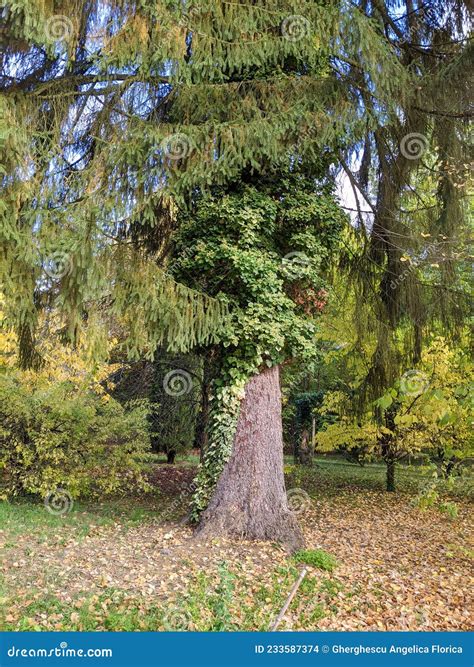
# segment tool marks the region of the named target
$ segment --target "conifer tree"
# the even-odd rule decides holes
[[[433,331],[455,338],[465,324],[469,309],[469,175],[469,120],[472,116],[468,73],[472,66],[472,45],[469,39],[468,4],[463,2],[394,3],[377,0],[371,3],[359,2],[360,9],[378,26],[379,31],[396,51],[399,62],[409,77],[413,94],[400,97],[394,115],[378,104],[377,86],[369,70],[362,70],[356,62],[340,72],[363,108],[380,117],[375,129],[369,127],[358,147],[358,159],[352,161],[354,145],[340,159],[354,194],[356,243],[343,258],[348,287],[355,293],[354,317],[358,332],[357,355],[369,338],[375,335],[377,343],[368,364],[368,370],[357,394],[355,410],[364,410],[368,401],[378,398],[403,373],[418,363]]]
[[[180,351],[222,340],[228,327],[229,304],[176,282],[164,273],[173,237],[180,224],[179,210],[191,208],[196,197],[240,180],[244,173],[258,180],[285,159],[287,165],[316,163],[326,151],[343,150],[364,141],[368,152],[373,142],[392,144],[387,132],[416,116],[416,122],[401,129],[423,133],[424,118],[433,112],[418,84],[419,67],[426,61],[435,62],[427,74],[432,93],[443,76],[458,82],[467,54],[462,45],[445,59],[424,52],[426,39],[442,41],[445,30],[414,34],[410,18],[403,18],[396,2],[287,2],[257,0],[251,3],[204,0],[195,6],[183,1],[157,0],[96,2],[89,0],[17,0],[3,7],[1,89],[3,190],[0,268],[10,321],[18,330],[24,363],[32,363],[39,309],[60,308],[70,337],[107,331],[107,315],[121,318],[131,354],[152,356],[159,345]],[[386,250],[399,231],[392,218],[391,199],[383,200],[371,243],[374,262],[391,267],[395,256]],[[462,2],[432,2],[437,21],[463,15]],[[255,376],[270,400],[275,400],[275,371],[266,389],[263,377]],[[439,191],[450,204],[444,215],[451,219],[453,187],[446,183]],[[365,180],[370,153],[365,152],[359,180]],[[406,3],[406,15],[410,17],[417,8],[412,1]],[[380,194],[391,179],[385,169]],[[455,23],[446,36],[454,44]],[[405,168],[398,182],[406,184]],[[262,527],[268,538],[272,530]]]

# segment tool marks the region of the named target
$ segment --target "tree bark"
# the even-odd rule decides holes
[[[240,411],[232,453],[218,481],[214,494],[208,507],[203,514],[198,529],[198,535],[205,536],[224,535],[251,539],[279,541],[292,551],[304,545],[303,536],[295,516],[288,507],[283,471],[283,447],[281,409],[281,397],[279,381],[279,369],[276,365],[251,378],[247,384]]]
[[[170,464],[174,464],[175,459],[176,455],[176,451],[174,450],[169,450],[167,453],[167,463]]]
[[[297,463],[303,465],[312,466],[312,454],[309,439],[309,431],[305,428],[302,433],[299,447],[298,452],[298,459]]]

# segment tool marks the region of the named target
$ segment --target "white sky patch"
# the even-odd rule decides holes
[[[342,168],[335,180],[336,184],[336,194],[341,204],[345,209],[349,215],[352,223],[358,222],[358,207],[363,214],[367,213],[369,215],[363,215],[366,222],[366,224],[371,222],[372,212],[367,202],[362,194],[358,191],[356,186],[353,187],[345,171]]]

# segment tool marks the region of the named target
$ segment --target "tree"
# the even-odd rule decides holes
[[[201,519],[201,531],[233,533],[261,539],[280,539],[295,548],[301,541],[301,536],[287,505],[283,477],[283,451],[279,365],[296,357],[309,359],[318,353],[314,344],[315,320],[322,308],[321,293],[325,285],[323,267],[336,247],[345,219],[331,192],[331,184],[317,174],[310,178],[288,169],[274,171],[254,185],[245,181],[197,198],[194,207],[182,216],[175,240],[174,276],[191,287],[222,298],[229,304],[231,316],[221,345],[214,352],[219,368],[213,384],[209,436],[194,498],[193,516]]]
[[[25,2],[7,3],[0,102],[6,119],[4,173],[5,204],[2,211],[1,258],[10,321],[18,330],[23,362],[32,364],[38,312],[55,306],[60,309],[72,339],[86,327],[107,333],[107,317],[122,317],[130,354],[152,356],[159,345],[181,352],[198,345],[233,343],[226,323],[228,304],[171,281],[163,272],[175,232],[179,230],[176,207],[192,207],[196,197],[250,177],[258,181],[286,159],[286,166],[317,163],[328,151],[358,144],[370,130],[399,122],[400,104],[409,109],[418,94],[412,66],[406,66],[380,15],[366,9],[370,3],[328,3],[262,2],[246,4],[204,0],[194,12],[186,3],[143,1],[138,8],[122,2],[94,3],[79,0],[68,17],[61,13],[62,3]],[[230,425],[217,453],[209,443],[207,456],[224,461],[229,455],[244,383],[262,368],[240,348],[245,368],[214,401],[222,406],[222,421],[211,418],[210,433]],[[276,341],[281,348],[267,358],[273,366],[283,359],[282,349],[296,333]],[[246,321],[236,310],[230,317],[235,326]],[[373,103],[360,104],[363,89]],[[358,69],[371,77],[361,82]],[[281,311],[293,312],[289,302]],[[270,381],[259,385],[270,390]]]
[[[355,295],[353,316],[357,326],[359,348],[376,336],[363,383],[358,390],[357,401],[361,410],[391,386],[408,365],[417,365],[434,329],[456,339],[464,326],[469,308],[468,202],[467,197],[469,150],[467,121],[471,115],[469,107],[469,85],[465,73],[473,56],[466,29],[468,2],[396,3],[384,0],[369,3],[362,0],[357,5],[375,23],[396,52],[400,65],[409,76],[413,94],[402,96],[391,110],[378,103],[377,85],[369,69],[361,69],[356,61],[340,72],[362,106],[379,117],[379,122],[368,128],[355,161],[352,147],[341,163],[354,194],[354,218],[358,242],[348,250],[344,262],[345,271]]]
[[[202,375],[199,361],[195,355],[168,355],[162,351],[158,351],[155,356],[153,378],[150,389],[150,410],[149,419],[152,451],[165,453],[169,464],[173,464],[177,455],[190,450],[193,444],[201,394],[201,387]]]
[[[399,430],[392,421],[398,417],[394,403],[373,413],[380,436],[371,430],[364,444],[361,426],[373,410],[373,402],[391,391],[404,372],[415,373],[426,348],[437,334],[450,338],[454,347],[460,345],[469,315],[469,206],[467,196],[469,152],[467,121],[470,117],[468,80],[464,74],[473,55],[466,28],[468,4],[462,2],[394,3],[384,0],[369,3],[362,0],[357,6],[375,23],[396,52],[400,65],[409,76],[409,86],[414,94],[402,95],[393,107],[382,105],[370,68],[362,68],[357,61],[338,62],[341,75],[370,117],[378,116],[378,123],[369,124],[355,156],[353,143],[341,159],[341,165],[354,196],[354,235],[346,240],[341,266],[344,277],[338,291],[355,326],[348,338],[343,338],[348,347],[341,356],[342,374],[348,385],[342,388],[345,397],[343,412],[349,422],[347,437],[353,451],[363,454],[377,446],[384,453],[391,487],[397,457],[403,454],[391,434]]]
[[[73,498],[95,495],[115,494],[148,488],[144,465],[150,446],[146,420],[147,406],[144,401],[133,401],[124,405],[113,399],[108,390],[110,374],[116,367],[104,363],[91,365],[86,341],[81,341],[74,353],[61,340],[61,328],[53,321],[46,327],[44,320],[39,345],[43,363],[41,369],[36,371],[18,369],[16,355],[17,343],[11,335],[0,334],[0,476],[2,487],[8,497],[24,494],[37,494],[50,501],[69,504]],[[0,325],[3,319],[0,307]]]
[[[389,492],[395,491],[396,462],[421,453],[428,457],[437,456],[442,462],[454,465],[472,456],[473,452],[472,428],[473,410],[471,396],[474,368],[460,348],[451,350],[443,338],[435,338],[424,352],[418,368],[409,370],[362,415],[355,417],[344,411],[350,404],[348,397],[337,391],[327,396],[323,411],[339,412],[340,419],[319,432],[316,439],[318,447],[323,451],[331,451],[341,446],[348,450],[363,448],[366,459],[381,457],[386,465],[386,487]]]
[[[294,428],[294,459],[295,463],[311,464],[312,460],[315,434],[316,428],[316,417],[314,411],[322,402],[324,395],[320,390],[316,392],[306,392],[301,394],[297,394],[294,400],[295,405]]]

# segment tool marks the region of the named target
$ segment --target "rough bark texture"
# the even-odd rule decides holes
[[[279,541],[291,551],[303,546],[303,537],[295,516],[288,507],[283,472],[283,448],[281,410],[281,398],[278,367],[273,367],[252,378],[247,384],[244,399],[242,403],[231,457],[224,468],[211,501],[201,518],[198,535],[226,535],[253,539]]]

